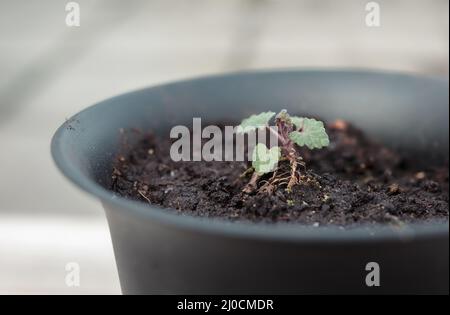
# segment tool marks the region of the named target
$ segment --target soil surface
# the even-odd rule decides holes
[[[112,172],[112,190],[124,197],[174,209],[180,214],[259,222],[294,222],[313,226],[336,225],[345,227],[367,223],[385,223],[397,225],[419,221],[437,220],[448,220],[449,178],[448,164],[437,167],[431,165],[424,169],[418,169],[414,163],[369,138],[356,128],[342,121],[336,121],[326,126],[331,142],[329,148],[318,150],[299,149],[306,163],[302,182],[288,194],[284,186],[273,187],[272,192],[241,193],[252,174],[244,177],[240,176],[250,165],[246,162],[173,162],[169,154],[171,139],[160,139],[150,134],[139,134],[141,140],[131,147],[127,146],[119,156]],[[280,172],[290,170],[287,162],[280,162]]]

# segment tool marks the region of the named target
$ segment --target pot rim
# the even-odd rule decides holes
[[[59,170],[74,184],[86,192],[98,198],[103,202],[114,207],[118,211],[127,211],[134,216],[155,221],[164,225],[209,234],[221,235],[231,237],[279,241],[332,243],[353,242],[408,241],[419,238],[440,237],[448,237],[449,231],[449,222],[440,220],[409,224],[402,228],[396,228],[381,224],[365,224],[345,229],[335,226],[312,227],[296,223],[233,222],[218,218],[210,218],[180,215],[175,213],[174,209],[166,208],[156,205],[150,205],[140,202],[126,199],[103,187],[86,176],[64,157],[61,144],[69,134],[68,129],[70,122],[76,119],[78,115],[91,111],[94,107],[105,106],[108,101],[144,90],[155,89],[181,84],[185,82],[200,81],[224,77],[237,77],[258,74],[280,74],[286,72],[293,73],[340,73],[349,75],[356,74],[383,75],[410,78],[418,78],[448,83],[448,78],[394,72],[357,69],[332,69],[303,68],[299,69],[279,69],[244,71],[210,75],[180,80],[135,90],[114,96],[90,106],[71,117],[58,128],[51,140],[51,153],[54,161]]]

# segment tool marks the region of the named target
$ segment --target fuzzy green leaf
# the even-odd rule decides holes
[[[295,116],[291,116],[290,118],[292,123],[294,124],[296,130],[298,130],[302,128],[303,127],[304,119],[305,118]]]
[[[253,152],[252,161],[252,165],[256,172],[261,175],[267,173],[274,171],[276,169],[279,159],[281,155],[281,149],[278,147],[273,147],[269,150],[263,143],[258,143],[255,147]]]
[[[239,126],[237,131],[241,133],[245,133],[262,127],[268,126],[268,123],[270,120],[275,114],[274,112],[268,111],[270,112],[265,112],[255,115],[253,115],[248,118],[243,120]]]
[[[295,126],[301,130],[297,131],[294,131],[289,134],[289,138],[293,141],[300,146],[306,146],[310,149],[320,148],[328,146],[330,142],[324,126],[323,122],[313,119],[303,118],[294,117],[297,119],[293,121]]]

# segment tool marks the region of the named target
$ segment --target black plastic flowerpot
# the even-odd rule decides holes
[[[354,123],[376,139],[397,150],[418,157],[425,163],[444,163],[448,161],[449,131],[448,80],[398,74],[352,71],[276,71],[240,73],[189,80],[148,88],[108,99],[77,114],[60,127],[52,140],[52,153],[58,167],[71,181],[90,194],[100,199],[105,209],[109,224],[123,293],[134,294],[178,293],[183,294],[280,294],[347,293],[449,293],[449,222],[423,222],[401,228],[379,225],[362,226],[346,230],[330,227],[314,228],[295,224],[233,223],[217,219],[182,216],[158,207],[125,199],[110,192],[112,165],[120,147],[120,129],[141,128],[167,137],[171,127],[179,124],[190,126],[194,117],[201,117],[205,121],[237,121],[254,113],[285,108],[291,112],[301,112],[328,119],[342,118]],[[379,267],[379,287],[365,279],[373,269],[365,270],[372,261]]]

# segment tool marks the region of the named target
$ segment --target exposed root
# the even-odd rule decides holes
[[[302,167],[305,173],[307,171],[306,167],[306,163],[302,161],[298,161],[298,165]]]
[[[305,164],[304,163],[301,158],[301,157],[297,156],[295,149],[291,148],[291,149],[288,156],[289,157],[290,167],[290,178],[286,189],[289,193],[290,192],[292,191],[292,187],[299,183],[299,178],[301,178],[297,175],[297,171],[298,165],[299,165]]]
[[[288,181],[284,181],[277,184],[278,187],[284,186],[287,186],[289,182]]]
[[[260,177],[260,175],[256,172],[254,172],[250,180],[247,184],[243,189],[242,192],[248,194],[249,194],[255,191],[257,187],[257,183]]]
[[[258,193],[263,193],[271,195],[275,191],[276,187],[276,185],[274,185],[269,181],[268,180],[265,184],[258,189]]]
[[[296,175],[296,171],[297,165],[296,163],[293,163],[291,167],[292,168],[291,175],[289,182],[287,186],[287,191],[290,192],[292,191],[292,187],[298,183],[298,179]]]
[[[282,182],[286,181],[287,182],[290,178],[290,176],[286,176],[288,177],[280,177],[273,180],[272,183],[273,184],[280,182]]]
[[[290,175],[290,172],[285,172],[278,175],[281,177]]]
[[[266,193],[270,195],[271,194],[275,191],[276,187],[276,185],[274,185],[274,182],[277,176],[277,171],[276,169],[273,173],[272,177],[268,180],[265,180],[260,183],[265,183],[258,189],[258,193]]]
[[[291,192],[294,186],[299,184],[304,181],[310,182],[308,181],[299,169],[301,167],[305,168],[305,174],[306,170],[305,164],[301,158],[302,157],[292,157],[292,159],[286,159],[290,161],[289,166],[290,170],[286,171],[280,172],[280,168],[274,171],[272,175],[269,179],[261,179],[261,176],[254,172],[251,178],[247,184],[243,189],[242,192],[246,194],[250,194],[255,192],[270,195],[274,193],[277,189],[281,187],[285,187],[286,191]],[[241,177],[245,177],[249,173],[254,170],[251,168],[242,173]]]
[[[254,171],[253,167],[250,167],[244,171],[239,177],[239,178],[243,178],[246,177],[246,176]]]

